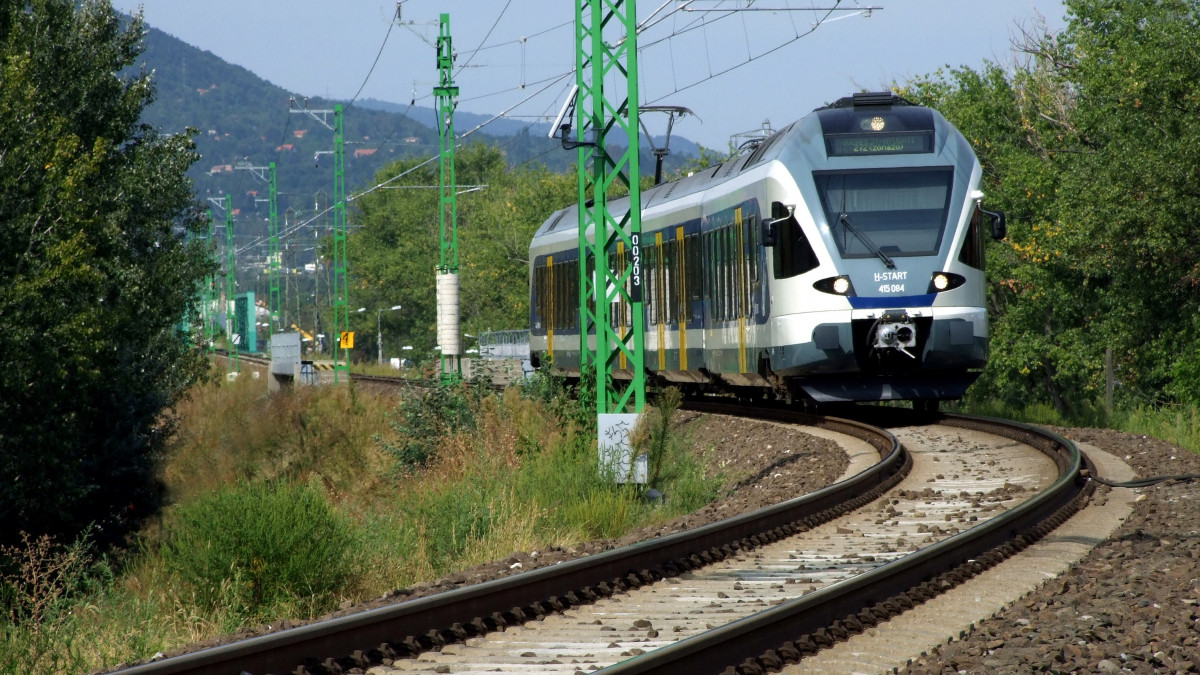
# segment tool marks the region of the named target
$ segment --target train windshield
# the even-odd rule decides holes
[[[814,172],[814,178],[830,231],[843,258],[892,257],[931,255],[937,252],[945,229],[954,169],[948,168],[874,171]]]

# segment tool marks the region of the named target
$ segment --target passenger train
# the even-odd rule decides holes
[[[645,366],[653,381],[689,388],[770,394],[811,402],[911,400],[917,405],[936,408],[938,400],[959,399],[984,367],[988,354],[988,319],[985,303],[985,236],[1005,237],[1004,215],[982,210],[981,167],[967,140],[938,111],[915,105],[890,92],[858,93],[817,110],[723,163],[642,192],[642,266]],[[571,376],[579,373],[578,259],[578,207],[572,206],[550,215],[530,243],[531,356]],[[631,263],[628,250],[611,250],[609,263],[622,270]],[[630,307],[613,305],[613,324],[631,325]],[[610,199],[609,210],[619,218],[629,203]]]

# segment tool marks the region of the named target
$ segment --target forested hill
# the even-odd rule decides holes
[[[240,214],[267,213],[267,186],[248,171],[233,169],[239,160],[261,167],[276,161],[278,172],[279,210],[311,211],[320,191],[332,192],[333,157],[316,153],[333,149],[333,132],[309,116],[288,112],[293,94],[240,67],[151,27],[145,39],[145,51],[139,61],[155,72],[156,100],[145,112],[143,120],[170,133],[193,127],[199,130],[196,140],[202,158],[190,171],[201,200],[230,193]],[[365,100],[350,107],[345,115],[347,189],[352,192],[363,189],[381,167],[400,157],[436,155],[438,142],[432,109]],[[546,126],[501,120],[471,137],[500,148],[510,166],[537,162],[556,172],[571,168],[576,156],[545,136]],[[696,146],[686,139],[674,138],[667,166],[669,171],[696,154]],[[456,114],[456,131],[461,133],[487,120],[490,116],[460,112]],[[307,99],[309,109],[332,109],[336,101],[313,97]],[[644,171],[653,172],[653,160],[647,148],[643,162]],[[304,92],[295,97],[295,110],[305,106]]]

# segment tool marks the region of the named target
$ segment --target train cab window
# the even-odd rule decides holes
[[[974,211],[959,257],[960,262],[977,269],[985,270],[985,259],[984,254],[985,244],[983,236],[985,216],[977,204]]]
[[[945,230],[953,177],[953,168],[930,168],[874,171],[832,172],[814,172],[814,178],[830,232],[841,255],[846,258],[894,257],[932,255],[937,253]]]
[[[816,254],[795,217],[790,216],[784,220],[777,221],[778,233],[777,242],[773,249],[774,279],[784,279],[794,277],[812,270],[819,266]]]

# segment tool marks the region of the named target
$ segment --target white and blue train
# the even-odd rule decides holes
[[[818,402],[912,400],[923,407],[960,397],[984,367],[988,354],[988,318],[985,304],[984,237],[1004,238],[1004,215],[982,210],[981,167],[967,140],[939,113],[884,92],[856,94],[817,110],[724,163],[642,192],[642,259],[645,367],[655,381],[706,390],[772,393],[786,398]],[[578,208],[573,206],[552,214],[536,233],[530,247],[531,357],[569,375],[579,373],[578,263]],[[629,306],[613,305],[613,324],[631,325]],[[628,250],[610,251],[610,263],[621,270],[630,264]],[[629,207],[626,199],[608,205],[617,216]]]

